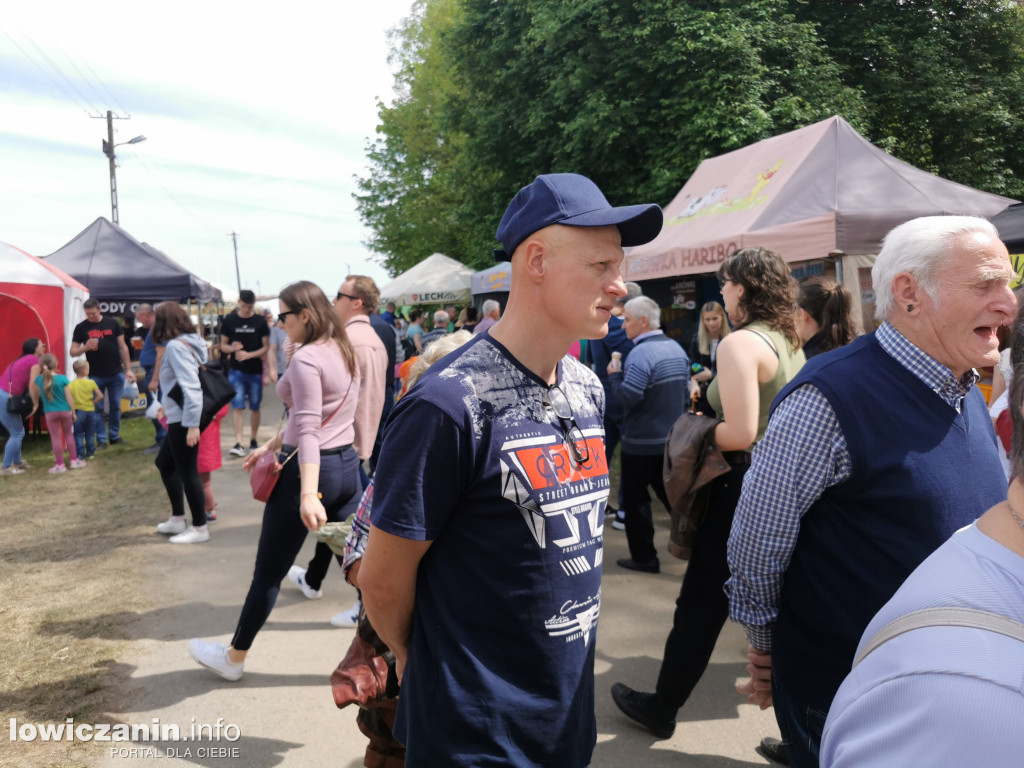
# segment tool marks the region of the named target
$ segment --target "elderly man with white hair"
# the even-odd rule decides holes
[[[421,351],[425,352],[428,346],[435,341],[449,334],[448,328],[449,314],[445,309],[434,311],[433,320],[434,325],[433,329],[422,337],[422,344]]]
[[[689,360],[682,347],[660,330],[660,308],[653,299],[640,295],[628,301],[623,308],[623,329],[634,346],[623,366],[613,360],[608,366],[609,383],[613,393],[623,405],[623,428],[621,442],[621,475],[626,534],[630,557],[618,559],[617,564],[626,569],[654,573],[661,571],[655,543],[649,486],[666,507],[670,507],[663,484],[663,456],[668,431],[684,410],[688,401]]]
[[[483,302],[481,309],[481,313],[483,317],[474,330],[474,334],[480,334],[486,331],[497,323],[500,317],[501,307],[498,301],[493,299],[489,299]]]
[[[920,563],[982,510],[1006,499],[1006,483],[999,465],[994,434],[974,369],[999,362],[998,328],[1012,321],[1017,304],[1009,286],[1014,276],[1006,249],[990,222],[972,216],[922,217],[896,227],[887,235],[872,272],[879,328],[847,346],[813,358],[776,398],[764,439],[759,443],[745,479],[728,546],[730,615],[747,629],[752,680],[737,689],[763,708],[773,705],[793,766],[817,766],[822,730],[837,689],[850,669],[859,639],[872,618]]]

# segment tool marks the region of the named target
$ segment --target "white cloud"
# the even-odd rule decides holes
[[[312,279],[332,293],[348,271],[367,273],[384,284],[389,278],[360,242],[368,237],[354,208],[355,174],[365,172],[364,145],[376,128],[376,99],[391,100],[392,74],[387,63],[386,32],[408,14],[412,0],[376,0],[372,3],[297,2],[267,6],[231,1],[182,2],[161,7],[117,0],[99,5],[63,2],[8,5],[0,13],[0,136],[0,239],[41,256],[58,249],[101,215],[110,218],[109,174],[100,141],[106,137],[106,121],[89,118],[88,112],[130,113],[131,119],[114,121],[116,143],[143,133],[147,142],[117,148],[120,224],[136,238],[154,245],[205,279],[234,287],[235,271],[230,231],[239,232],[239,260],[244,284],[268,293],[296,279]]]

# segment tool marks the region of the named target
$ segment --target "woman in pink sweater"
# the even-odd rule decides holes
[[[266,450],[278,451],[283,470],[264,511],[254,575],[231,644],[192,639],[188,648],[194,660],[228,680],[237,680],[243,675],[245,658],[255,637],[272,610],[281,584],[302,546],[308,531],[318,530],[326,521],[341,521],[354,512],[359,500],[358,458],[352,447],[354,432],[353,421],[359,392],[354,353],[337,315],[322,291],[315,284],[303,280],[285,288],[279,295],[280,317],[291,340],[301,345],[294,354],[285,375],[277,382],[277,392],[291,413],[284,432],[249,454],[243,466],[249,470]]]

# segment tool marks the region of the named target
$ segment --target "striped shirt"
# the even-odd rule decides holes
[[[769,653],[785,573],[797,542],[801,519],[828,488],[851,478],[852,464],[846,442],[833,409],[821,391],[809,383],[796,389],[776,407],[763,438],[754,450],[752,464],[745,477],[728,544],[728,558],[731,576],[725,586],[730,602],[730,619],[744,625],[750,643],[759,650]],[[951,370],[911,343],[886,321],[875,333],[881,348],[959,413],[967,394],[980,378],[973,368],[958,379]]]
[[[346,578],[350,568],[364,556],[369,534],[370,517],[374,484],[371,479],[361,498],[351,524],[349,532],[346,538],[345,549],[343,560],[343,568]]]

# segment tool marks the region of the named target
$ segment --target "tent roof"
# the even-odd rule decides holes
[[[496,292],[505,292],[510,291],[511,281],[511,266],[509,262],[503,262],[473,274],[471,286],[473,295]]]
[[[635,280],[714,271],[735,248],[760,245],[778,251],[787,262],[821,258],[831,252],[876,253],[885,234],[896,225],[923,215],[972,214],[990,218],[1015,201],[945,180],[892,157],[863,138],[842,117],[834,117],[702,162],[665,211],[665,225],[655,241],[629,250],[625,278]]]
[[[52,264],[62,269],[87,286],[92,296],[101,299],[125,298],[153,302],[166,300],[179,301],[194,299],[204,302],[221,300],[219,292],[208,283],[194,275],[161,251],[137,240],[120,227],[100,217],[63,247],[45,258]]]
[[[990,220],[997,228],[1001,238],[1011,251],[1020,253],[1024,246],[1024,202],[1010,207]]]
[[[471,279],[473,270],[460,262],[436,252],[397,277],[381,289],[380,305],[392,302],[399,306],[426,304],[466,302],[471,300]]]
[[[0,263],[2,267],[0,281],[7,283],[74,287],[86,293],[86,287],[56,266],[6,243],[0,242]]]

